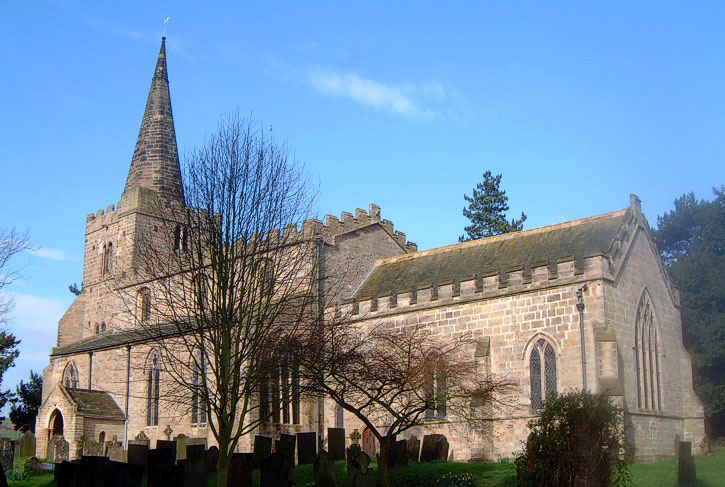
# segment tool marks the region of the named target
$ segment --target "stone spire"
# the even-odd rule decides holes
[[[137,187],[150,189],[165,197],[179,200],[183,203],[184,197],[168,81],[166,61],[165,36],[163,37],[159,54],[147,101],[124,192]]]

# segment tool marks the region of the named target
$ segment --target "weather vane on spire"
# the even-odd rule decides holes
[[[170,18],[169,16],[168,16],[163,19],[163,37],[166,37],[166,24],[169,22]]]

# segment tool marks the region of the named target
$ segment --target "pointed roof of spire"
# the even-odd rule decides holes
[[[161,46],[145,109],[124,192],[136,187],[140,187],[153,190],[165,197],[184,201],[184,197],[171,103],[166,63],[165,37],[162,37]]]

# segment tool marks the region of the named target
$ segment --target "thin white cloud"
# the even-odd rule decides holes
[[[65,312],[68,306],[68,301],[55,298],[45,297],[22,293],[17,293],[13,296],[15,303],[12,313],[12,322],[11,331],[21,338],[23,334],[30,332],[34,334],[38,332],[48,333],[55,335],[58,322]]]
[[[360,76],[354,73],[340,73],[333,70],[310,70],[307,74],[308,81],[315,90],[324,95],[346,97],[362,105],[408,118],[424,119],[428,120],[434,118],[440,114],[437,105],[445,102],[448,97],[447,90],[437,81],[417,85],[409,83],[398,86],[384,83]]]
[[[27,250],[28,253],[37,257],[44,259],[59,261],[64,261],[73,260],[67,252],[63,250],[49,248],[45,247],[40,247],[42,248],[31,250]]]

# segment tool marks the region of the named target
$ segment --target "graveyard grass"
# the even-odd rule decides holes
[[[407,467],[391,469],[391,485],[396,486],[419,487],[437,486],[436,480],[448,472],[457,473],[470,473],[477,479],[479,487],[512,487],[516,485],[515,469],[512,463],[498,463],[476,462],[466,463],[444,462],[411,464]],[[632,485],[647,487],[676,487],[677,467],[676,458],[657,462],[636,464],[631,467]],[[708,457],[696,457],[696,465],[698,480],[692,487],[725,487],[725,448],[721,448]],[[28,480],[8,482],[11,487],[51,487],[55,485],[52,474],[32,475]],[[311,487],[315,485],[312,465],[297,466],[297,487]],[[336,465],[338,487],[348,487],[352,484],[345,474],[345,461],[338,461]],[[21,470],[26,459],[18,459],[15,464],[16,470]],[[255,470],[255,486],[259,486],[259,471]],[[216,486],[215,478],[211,477],[208,483],[209,487]],[[375,468],[375,462],[371,466]]]

